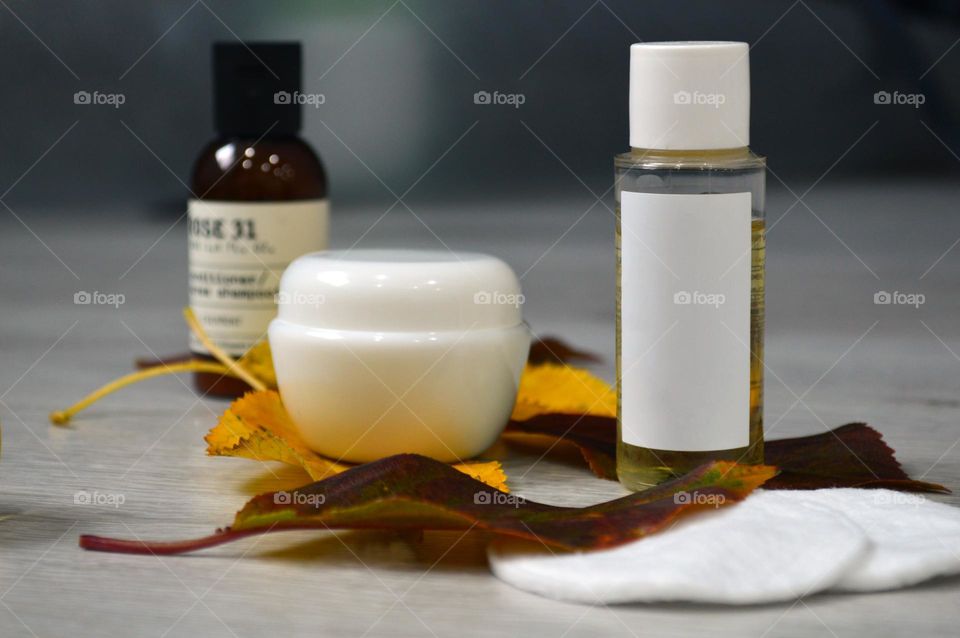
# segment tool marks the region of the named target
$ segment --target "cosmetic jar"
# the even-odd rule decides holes
[[[331,458],[351,462],[365,462],[400,453],[418,453],[446,462],[465,460],[480,453],[494,442],[509,420],[531,339],[521,312],[523,297],[517,276],[505,262],[486,254],[412,250],[352,250],[309,253],[292,262],[281,277],[277,318],[270,324],[269,337],[281,398],[300,435],[314,451]]]

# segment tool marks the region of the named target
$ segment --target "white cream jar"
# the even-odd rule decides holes
[[[362,463],[398,453],[413,452],[445,461],[466,460],[491,446],[508,421],[531,340],[521,313],[522,296],[519,281],[507,264],[484,254],[409,250],[350,250],[307,254],[292,262],[281,278],[278,317],[270,324],[269,339],[282,400],[303,439],[315,451],[331,458]]]

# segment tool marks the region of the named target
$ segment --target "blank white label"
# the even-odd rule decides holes
[[[670,451],[710,451],[746,447],[749,443],[750,314],[751,259],[751,193],[718,194],[662,194],[622,192],[621,197],[621,423],[623,440],[630,445]]]

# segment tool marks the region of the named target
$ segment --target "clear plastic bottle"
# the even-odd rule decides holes
[[[763,384],[765,160],[748,149],[749,81],[746,44],[682,42],[633,45],[631,68],[631,151],[615,157],[617,218],[617,338],[618,428],[617,470],[621,483],[637,491],[684,473],[708,461],[721,459],[747,463],[763,462]]]

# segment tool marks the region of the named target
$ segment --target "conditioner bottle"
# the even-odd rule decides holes
[[[214,45],[215,124],[218,136],[202,150],[194,168],[189,206],[189,304],[212,341],[232,357],[240,357],[257,342],[266,338],[267,326],[276,313],[279,278],[288,264],[301,254],[326,249],[328,233],[327,183],[323,166],[311,147],[298,136],[301,125],[301,51],[298,43],[231,43]],[[221,396],[236,396],[248,388],[241,380],[213,374],[197,373],[194,383],[201,392]],[[190,349],[197,357],[209,357],[206,348],[192,335]]]

